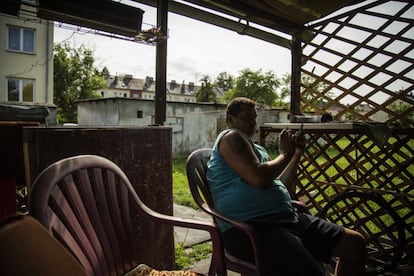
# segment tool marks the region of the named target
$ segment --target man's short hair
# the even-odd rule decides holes
[[[236,97],[228,104],[227,108],[226,117],[228,118],[229,115],[236,116],[240,111],[242,106],[247,106],[256,107],[256,102],[248,98],[244,97]]]

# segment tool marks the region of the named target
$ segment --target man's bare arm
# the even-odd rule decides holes
[[[265,188],[272,184],[272,182],[283,170],[286,164],[287,164],[286,155],[281,155],[273,160],[267,162],[261,163],[256,155],[252,146],[241,134],[236,131],[231,131],[222,138],[219,147],[220,152],[230,167],[238,173],[242,179],[252,186],[258,188]]]
[[[290,191],[293,187],[297,172],[298,164],[300,160],[301,156],[305,150],[306,146],[306,142],[304,137],[303,134],[303,123],[299,131],[295,133],[293,137],[295,142],[295,150],[293,155],[288,164],[279,176],[278,178],[283,182],[288,189]]]

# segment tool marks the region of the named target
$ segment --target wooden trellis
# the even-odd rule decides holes
[[[308,30],[315,35],[308,41],[303,41],[302,51],[303,55],[301,101],[301,110],[319,113],[331,113],[336,120],[382,121],[394,125],[400,125],[405,127],[414,126],[414,3],[410,1],[389,1],[382,0],[371,2],[361,7],[347,11],[308,26]]]
[[[309,24],[303,32],[295,34],[292,46],[294,69],[298,69],[300,61],[300,90],[298,76],[292,75],[291,115],[332,114],[333,123],[304,123],[304,130],[309,146],[300,163],[297,185],[292,194],[306,203],[311,213],[322,216],[330,220],[361,231],[368,241],[369,260],[372,267],[386,267],[390,260],[395,265],[408,263],[408,253],[414,245],[414,2],[406,0],[373,0],[343,9],[330,16]],[[284,128],[299,129],[300,123],[293,115],[289,124],[266,123],[260,126],[260,143],[265,145],[267,135],[271,132],[279,132]],[[389,264],[387,270],[396,268]]]
[[[308,131],[309,149],[305,155],[300,169],[297,196],[305,199],[313,212],[320,213],[330,201],[353,188],[368,193],[377,193],[395,210],[405,223],[406,229],[407,243],[414,242],[414,93],[414,2],[406,0],[389,1],[385,0],[365,2],[308,25],[306,30],[314,35],[307,40],[302,39],[302,55],[300,105],[301,113],[331,114],[335,122],[350,122],[354,124],[353,130],[342,130],[338,131],[326,129]],[[377,226],[384,231],[392,232],[391,226],[385,224]],[[374,133],[368,123],[378,122],[375,127],[383,127]],[[352,203],[347,210],[352,210]]]
[[[296,197],[301,198],[309,207],[312,213],[319,214],[326,208],[327,204],[339,196],[351,190],[376,195],[386,201],[388,206],[396,212],[403,223],[407,244],[414,242],[414,128],[393,129],[384,143],[379,144],[367,134],[367,125],[354,125],[352,130],[336,130],[323,129],[306,131],[308,139],[309,146],[301,162],[296,190]],[[395,225],[390,224],[380,216],[386,216],[388,212],[376,214],[373,210],[370,215],[364,211],[367,205],[362,202],[341,202],[343,210],[333,209],[327,214],[331,220],[351,227],[360,222],[368,220],[375,225],[376,236],[387,233],[390,243],[398,243],[393,233]],[[352,220],[343,216],[348,212],[352,215]],[[369,233],[372,229],[365,228]]]
[[[408,243],[414,243],[414,128],[379,128],[371,123],[309,123],[304,125],[304,131],[308,146],[301,160],[298,172],[298,181],[292,195],[305,203],[312,214],[323,217],[351,228],[357,228],[365,233],[367,240],[371,242],[371,257],[382,262],[387,262],[391,256],[403,265]],[[278,132],[287,127],[298,130],[301,124],[265,124],[260,127],[261,144],[265,144],[265,137],[271,132]],[[355,191],[375,197],[376,200],[381,200],[382,204],[356,198],[348,198],[340,201],[330,207],[335,201]],[[405,235],[406,242],[401,245],[401,232]],[[396,248],[402,252],[403,258],[397,257]],[[385,135],[374,136],[376,131]],[[394,211],[395,217],[389,214]]]

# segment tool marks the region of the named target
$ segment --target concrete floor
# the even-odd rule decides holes
[[[175,227],[174,229],[175,243],[183,243],[185,247],[191,247],[192,245],[208,241],[210,240],[210,236],[208,232],[204,231],[188,229],[187,228]],[[201,220],[210,221],[211,217],[207,214],[201,211],[196,210],[188,207],[174,204],[174,216],[182,218],[189,218],[197,220]],[[195,271],[202,274],[208,275],[208,272],[211,260],[211,255],[210,257],[199,261],[189,268],[190,270]],[[241,274],[230,271],[228,271],[228,276],[238,276]]]

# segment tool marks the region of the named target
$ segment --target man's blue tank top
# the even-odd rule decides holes
[[[258,189],[246,183],[227,163],[218,150],[218,146],[222,137],[231,130],[238,131],[235,129],[227,129],[219,134],[213,147],[206,174],[213,200],[215,209],[222,214],[231,218],[241,221],[247,221],[255,218],[272,214],[279,215],[285,215],[293,213],[293,208],[291,204],[291,199],[288,191],[284,184],[278,179],[273,180],[274,185],[264,189]],[[254,148],[254,150],[260,161],[264,162],[269,160],[269,156],[266,150],[261,146],[253,143],[252,139],[243,133],[239,131]],[[219,226],[222,231],[228,230],[230,225],[222,221],[218,221]]]

